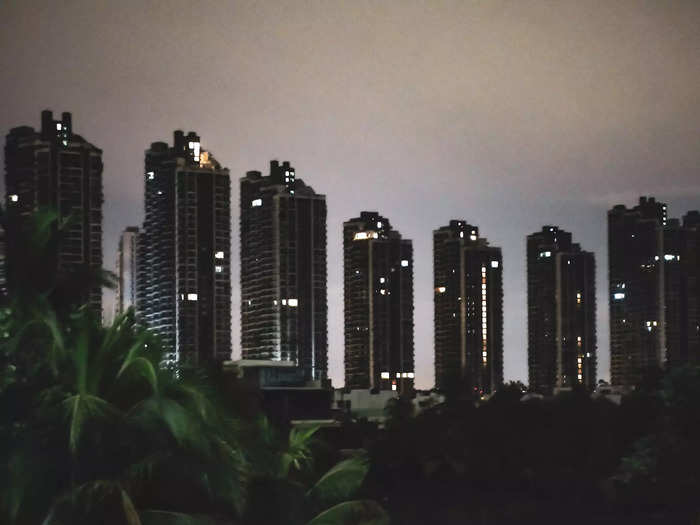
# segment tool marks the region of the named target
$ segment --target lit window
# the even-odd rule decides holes
[[[460,232],[460,238],[464,238],[464,232]]]
[[[224,252],[222,251],[218,251],[216,252],[215,253],[215,258],[218,259],[224,259]]]
[[[290,190],[290,194],[293,195],[294,195],[295,191],[294,190]]]
[[[357,232],[354,236],[354,240],[364,240],[368,238],[369,237],[367,232]]]
[[[413,379],[414,377],[414,372],[409,372],[407,373],[408,377],[409,378]]]
[[[164,193],[160,190],[158,190],[157,193],[157,195],[161,195]]]
[[[470,240],[475,241],[477,240],[477,236],[473,234],[471,235],[470,236]]]
[[[382,223],[383,222],[379,221],[377,223],[377,228],[381,229],[382,227]]]
[[[147,171],[147,176],[148,180],[153,180],[155,175],[153,171],[149,171],[148,173]]]
[[[613,296],[615,300],[621,300],[625,298],[625,293],[619,292],[615,293],[614,292]]]
[[[394,384],[392,384],[392,391],[396,391],[397,390],[397,386],[394,382]]]
[[[254,199],[253,201],[252,199],[251,206],[254,207],[258,207],[262,206],[262,199]]]
[[[401,261],[401,266],[404,267],[408,267],[409,265],[409,264],[408,260],[405,259]]]
[[[494,268],[498,268],[499,266],[499,261],[495,260],[492,260],[491,263],[491,267]]]
[[[287,305],[287,301],[286,299],[282,299],[282,301],[281,299],[282,305]]]
[[[195,293],[188,293],[187,296],[187,300],[190,301],[197,301],[198,297],[199,296]]]
[[[216,265],[215,268],[215,272],[218,273],[222,273],[223,271],[223,266],[219,265]]]
[[[446,291],[446,287],[442,286],[441,286],[436,289],[436,291],[439,293],[445,293]]]
[[[389,379],[390,377],[390,373],[388,372],[381,372],[381,378],[384,379]]]
[[[17,194],[13,194],[9,196],[10,201],[13,202],[18,202],[19,198]]]
[[[273,300],[273,303],[275,306],[278,305],[278,301],[277,300]]]
[[[386,282],[386,281],[385,277],[381,277],[379,280],[380,283],[382,284]]]
[[[400,378],[400,373],[398,372],[396,372],[396,378]]]
[[[56,123],[56,130],[60,130],[59,131],[62,129],[62,124],[60,123]]]
[[[294,298],[289,298],[287,302],[290,307],[297,307],[298,305],[298,299]]]
[[[380,289],[380,294],[382,295],[386,295],[386,290],[384,289]]]

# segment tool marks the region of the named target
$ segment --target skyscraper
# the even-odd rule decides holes
[[[635,386],[649,373],[665,367],[700,362],[700,292],[699,283],[700,213],[691,210],[681,221],[667,218],[667,205],[656,201],[653,197],[640,197],[639,205],[630,209],[620,204],[608,212],[611,333],[611,376],[613,384]]]
[[[137,227],[127,227],[121,234],[119,242],[117,258],[117,273],[118,281],[116,313],[121,314],[131,307],[136,307],[137,298],[137,253],[139,230]]]
[[[70,218],[52,264],[56,269],[57,275],[70,276],[75,279],[82,279],[88,275],[97,276],[102,269],[102,207],[103,201],[102,178],[102,151],[73,132],[71,113],[64,112],[60,120],[54,120],[52,112],[46,109],[41,115],[41,128],[38,132],[27,126],[12,128],[7,136],[5,150],[5,174],[7,198],[6,206],[10,220],[19,221],[39,208],[50,208],[56,211],[61,222]],[[97,312],[101,312],[102,291],[98,279],[92,279],[93,283],[89,291],[83,293],[78,286],[74,297],[69,297],[67,301],[76,304],[88,304]],[[12,233],[8,231],[7,247],[8,261],[12,264]],[[12,273],[11,265],[7,270]]]
[[[593,253],[581,250],[580,246],[572,242],[572,234],[553,226],[544,226],[541,231],[527,236],[528,328],[529,389],[546,394],[580,385],[590,390],[596,386],[596,321],[595,262]]]
[[[631,386],[638,384],[647,371],[663,367],[666,359],[664,269],[663,257],[664,227],[667,221],[666,205],[651,198],[641,197],[637,207],[629,209],[622,205],[618,205],[608,212],[608,241],[610,324],[611,380],[613,384]]]
[[[241,286],[241,338],[243,358],[292,362],[303,369],[306,380],[325,380],[327,376],[327,298],[326,207],[325,195],[317,194],[298,177],[289,162],[270,161],[270,175],[264,176],[258,171],[250,171],[241,179],[240,196]]]
[[[222,361],[231,358],[230,181],[228,169],[222,167],[210,153],[202,149],[199,136],[192,132],[175,131],[173,147],[161,142],[154,142],[145,154],[145,218],[138,245],[137,311],[142,322],[160,335],[169,354],[167,359],[171,362],[183,360],[194,362]]]
[[[357,389],[396,390],[406,392],[412,389],[414,381],[413,291],[413,254],[411,240],[402,239],[400,232],[392,229],[388,219],[375,212],[362,212],[360,216],[345,222],[343,235],[344,249],[345,388]]]
[[[435,344],[435,387],[441,391],[459,389],[468,390],[478,395],[491,394],[501,386],[503,381],[503,312],[502,257],[500,248],[489,246],[487,239],[479,237],[478,228],[460,220],[451,220],[449,225],[433,231],[434,262]]]

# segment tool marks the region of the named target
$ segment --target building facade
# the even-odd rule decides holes
[[[271,161],[269,175],[265,176],[256,171],[249,171],[240,183],[241,314],[241,342],[243,359],[267,360],[291,362],[303,369],[306,380],[323,381],[327,380],[327,277],[326,204],[325,195],[318,194],[296,176],[294,168],[287,162]]]
[[[503,384],[503,293],[502,274],[503,270],[501,248],[489,246],[487,239],[479,237],[479,229],[461,220],[451,220],[450,224],[433,231],[435,331],[435,385],[439,391],[460,390],[467,391],[478,396],[489,395]]]
[[[172,363],[183,361],[198,363],[226,361],[231,356],[230,181],[228,169],[222,167],[210,153],[202,149],[199,136],[192,132],[175,131],[173,147],[161,142],[153,143],[145,154],[145,217],[138,243],[137,311],[140,321],[160,335],[168,352],[167,360]]]
[[[127,227],[121,234],[118,247],[117,260],[117,293],[115,313],[118,315],[126,311],[130,308],[135,308],[137,300],[137,283],[138,263],[137,256],[139,231],[138,227]]]
[[[618,205],[608,212],[608,233],[611,381],[613,385],[635,386],[647,371],[663,367],[666,359],[665,302],[664,264],[663,259],[664,230],[667,220],[667,207],[653,198],[642,197],[638,206],[629,209],[622,205]]]
[[[668,218],[667,206],[651,197],[641,197],[638,205],[631,209],[619,204],[608,212],[609,273],[611,348],[611,378],[613,385],[633,387],[643,381],[646,375],[667,367],[700,362],[700,304],[698,247],[700,247],[700,213],[691,210],[681,221]]]
[[[593,391],[596,384],[597,360],[595,275],[595,261],[593,253],[582,250],[578,244],[573,243],[571,234],[554,226],[544,226],[542,230],[527,236],[528,353],[529,388],[544,395],[579,386]]]
[[[343,239],[344,251],[345,387],[351,389],[397,390],[401,393],[412,390],[414,381],[413,294],[413,257],[412,242],[402,238],[400,233],[392,228],[388,219],[375,212],[362,212],[359,216],[344,223]]]
[[[41,129],[37,131],[27,126],[12,128],[6,138],[5,156],[6,207],[10,221],[21,221],[37,209],[46,208],[55,210],[61,223],[67,221],[52,264],[56,269],[56,275],[66,279],[92,283],[88,290],[84,291],[77,285],[74,297],[64,298],[75,305],[88,304],[96,312],[101,312],[102,290],[98,277],[103,265],[102,242],[102,210],[103,200],[102,177],[102,151],[73,132],[71,113],[64,112],[59,120],[54,120],[52,112],[45,109],[41,115]],[[10,275],[12,271],[12,233],[8,231],[7,247]],[[12,228],[12,232],[18,232],[18,228]],[[70,294],[72,290],[65,290],[65,294]]]

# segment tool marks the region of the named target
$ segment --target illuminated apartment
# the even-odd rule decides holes
[[[54,120],[52,112],[45,109],[41,114],[41,129],[37,131],[27,126],[12,128],[6,138],[5,155],[6,208],[9,220],[20,220],[39,208],[50,208],[56,211],[61,222],[71,217],[52,263],[56,269],[56,273],[68,278],[83,279],[89,274],[97,276],[102,268],[102,210],[103,200],[102,177],[102,151],[73,132],[71,113],[63,112],[60,120]],[[75,305],[89,304],[94,311],[101,312],[102,287],[95,278],[95,283],[87,293],[68,298]],[[12,276],[12,242],[11,233],[17,228],[12,228],[8,233],[7,245],[8,255],[8,273]]]
[[[299,178],[289,162],[271,161],[269,175],[263,176],[259,171],[249,171],[240,183],[241,308],[241,342],[243,359],[269,360],[293,363],[303,369],[306,381],[326,380],[327,376],[327,310],[326,207],[325,195],[316,193]]]
[[[145,154],[144,182],[145,186],[145,217],[138,245],[137,312],[141,321],[162,337],[170,362],[187,361],[197,363],[228,360],[231,354],[230,181],[228,169],[222,167],[210,153],[202,149],[199,136],[192,132],[175,131],[173,147],[161,142],[154,142]]]
[[[590,390],[595,389],[597,364],[595,272],[595,261],[593,253],[581,250],[580,246],[572,242],[572,234],[553,226],[544,226],[542,230],[527,236],[528,360],[530,389],[545,394],[580,386]]]
[[[345,387],[351,389],[396,390],[400,393],[411,391],[414,383],[413,290],[413,259],[412,242],[401,237],[400,233],[392,228],[388,220],[375,212],[362,212],[360,216],[344,223],[343,237],[344,249],[344,305],[345,327]]]
[[[440,391],[468,391],[478,396],[491,394],[503,384],[503,290],[502,281],[503,269],[501,249],[490,246],[487,240],[479,236],[479,229],[461,220],[451,220],[450,224],[433,231],[435,331],[435,386]]]

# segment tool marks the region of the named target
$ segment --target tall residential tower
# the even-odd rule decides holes
[[[325,380],[327,376],[327,313],[326,206],[325,196],[317,193],[296,176],[294,168],[287,162],[271,161],[269,176],[264,176],[258,171],[251,171],[241,180],[240,197],[241,289],[241,339],[243,359],[273,360],[294,363],[303,369],[306,380]]]
[[[344,223],[343,241],[344,247],[345,371],[345,387],[353,389],[394,390],[405,393],[413,388],[414,375],[413,300],[413,253],[411,240],[402,239],[399,232],[392,229],[388,219],[375,212],[362,212],[359,216]]]
[[[479,396],[491,394],[503,384],[503,314],[502,257],[500,248],[489,246],[487,239],[479,237],[478,228],[460,220],[451,220],[450,224],[433,232],[434,263],[435,343],[435,385],[440,391],[465,390]]]
[[[6,139],[5,154],[5,175],[7,198],[7,209],[10,220],[21,220],[39,208],[49,208],[56,211],[61,222],[70,218],[53,262],[57,275],[83,281],[89,274],[93,283],[91,289],[68,299],[76,305],[88,304],[97,312],[101,312],[101,286],[97,277],[102,268],[102,208],[103,200],[102,177],[102,151],[73,132],[71,113],[63,113],[60,120],[54,120],[52,112],[45,109],[41,115],[41,129],[37,131],[30,127],[24,126],[11,129]],[[18,232],[15,227],[8,231],[7,246],[10,278],[12,273],[12,232]]]
[[[589,390],[595,389],[597,365],[595,271],[595,262],[593,253],[581,250],[580,246],[572,242],[572,234],[553,226],[544,226],[542,230],[527,237],[528,357],[530,389],[546,394],[580,385]]]
[[[136,307],[137,297],[137,252],[139,233],[138,227],[127,227],[121,234],[118,247],[117,260],[117,275],[118,281],[117,296],[115,313],[118,314],[124,313],[130,307]]]
[[[230,181],[228,169],[222,168],[212,155],[202,149],[199,136],[192,132],[175,131],[173,147],[161,142],[153,143],[145,154],[145,217],[139,241],[137,311],[141,320],[161,337],[169,352],[168,361],[210,362],[228,360],[231,354]]]
[[[700,213],[694,210],[683,217],[683,222],[668,218],[666,205],[650,197],[641,197],[638,205],[630,209],[618,204],[608,213],[609,274],[611,349],[611,377],[613,384],[631,387],[638,385],[645,377],[665,367],[700,362],[700,292],[698,279],[700,275],[698,252],[700,245]]]
[[[663,256],[664,227],[667,221],[667,208],[665,204],[643,197],[635,208],[628,209],[622,205],[618,205],[608,212],[608,243],[610,322],[611,382],[616,385],[634,386],[639,383],[646,372],[663,367],[666,360],[664,271]]]

